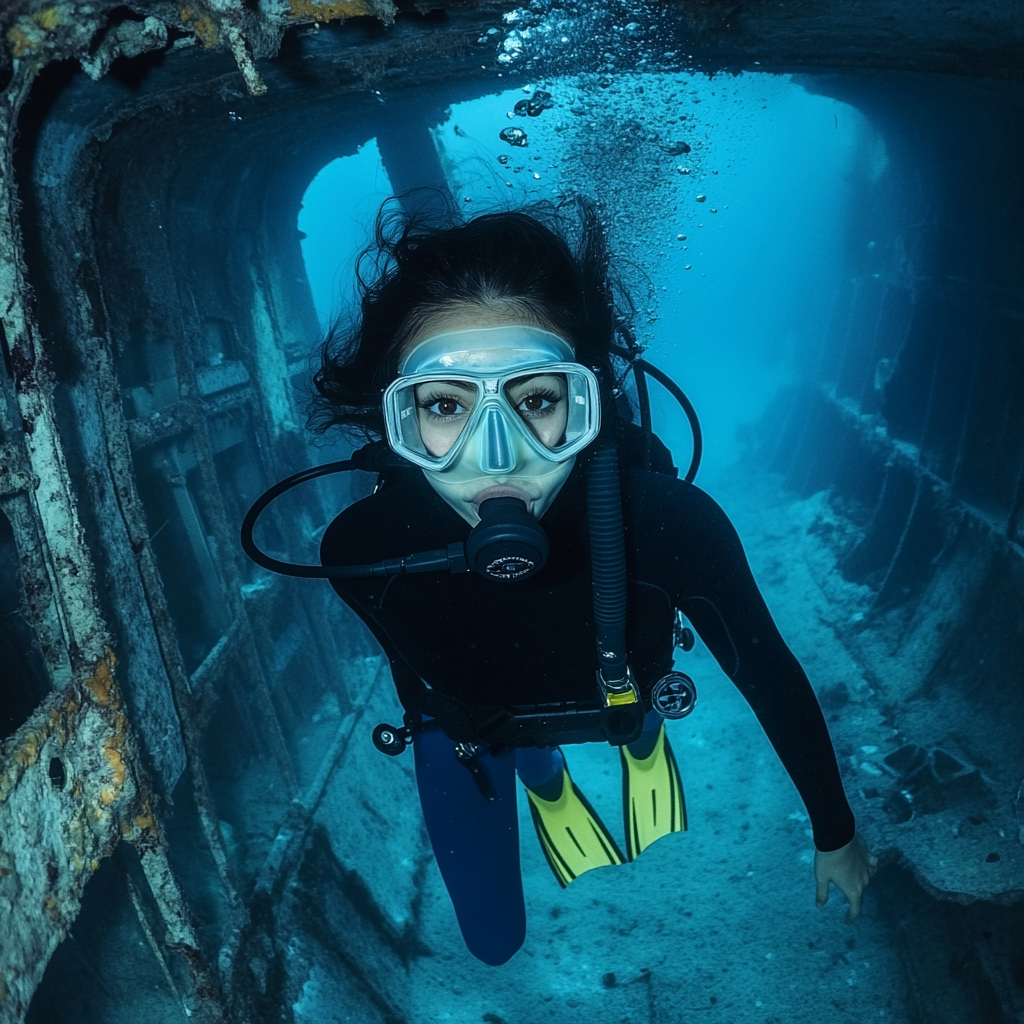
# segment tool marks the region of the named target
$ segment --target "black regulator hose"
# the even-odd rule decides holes
[[[679,386],[665,373],[644,359],[636,359],[635,366],[644,374],[650,375],[669,391],[681,407],[686,416],[692,432],[693,444],[691,462],[683,478],[688,483],[692,483],[696,476],[702,459],[703,449],[702,431],[696,411],[689,399]],[[648,423],[650,415],[648,411]]]
[[[240,530],[240,541],[244,552],[258,565],[277,574],[308,579],[357,578],[376,577],[447,570],[456,573],[468,571],[462,542],[443,548],[360,565],[306,565],[282,561],[267,554],[256,545],[253,534],[259,516],[276,499],[291,488],[326,475],[357,470],[380,473],[409,465],[391,454],[385,442],[374,442],[354,452],[350,459],[312,467],[297,473],[273,485],[254,502],[245,515]]]
[[[593,455],[587,470],[587,499],[591,546],[594,612],[597,637],[598,662],[606,682],[613,685],[625,682],[627,675],[627,658],[625,632],[627,589],[626,556],[617,451],[613,444],[602,444]]]
[[[240,531],[240,540],[243,551],[250,559],[263,568],[278,574],[304,578],[323,578],[328,575],[323,566],[304,565],[285,562],[274,558],[261,550],[255,543],[253,532],[259,516],[271,503],[288,490],[308,481],[324,476],[353,470],[358,467],[349,459],[309,468],[278,482],[264,492],[251,506],[244,517]]]
[[[529,577],[543,568],[549,553],[549,541],[539,521],[529,513],[526,503],[514,497],[496,497],[480,504],[481,521],[473,528],[466,543],[456,542],[445,547],[365,564],[347,565],[308,565],[282,561],[264,552],[257,546],[253,535],[257,520],[271,503],[291,488],[326,475],[356,470],[381,473],[407,467],[408,463],[392,454],[384,442],[374,442],[354,452],[350,459],[309,468],[278,482],[262,494],[247,511],[241,526],[240,539],[243,550],[258,566],[278,574],[307,579],[336,579],[378,577],[437,571],[464,573],[473,569],[491,580],[514,580]]]
[[[636,353],[618,346],[612,346],[612,352],[627,362],[633,371],[640,411],[641,425],[646,437],[645,445],[649,445],[651,426],[651,416],[650,401],[645,375],[649,375],[661,384],[673,396],[684,412],[692,433],[692,452],[690,464],[683,478],[685,482],[692,483],[696,476],[702,459],[703,441],[701,426],[695,409],[688,397],[683,391],[668,375]]]

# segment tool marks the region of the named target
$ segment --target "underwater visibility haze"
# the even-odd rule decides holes
[[[1024,329],[1024,195],[1019,180],[1024,102],[1017,74],[862,61],[839,46],[834,63],[772,56],[707,59],[685,5],[574,3],[401,15],[389,26],[308,15],[270,56],[164,30],[162,56],[140,67],[161,29],[127,14],[108,65],[55,63],[27,87],[13,169],[22,204],[23,263],[38,328],[6,319],[0,534],[5,762],[0,768],[0,1024],[149,1021],[645,1024],[662,1021],[1000,1023],[1024,1020]],[[272,483],[307,467],[350,458],[365,438],[306,425],[322,338],[358,323],[357,263],[382,209],[464,225],[485,214],[574,207],[580,197],[595,205],[616,272],[634,307],[635,351],[682,389],[698,414],[704,450],[695,482],[730,518],[772,619],[813,687],[859,834],[878,863],[855,922],[835,885],[821,906],[811,819],[789,773],[820,772],[810,745],[819,719],[732,682],[716,630],[695,626],[668,666],[696,682],[693,713],[666,721],[665,785],[686,809],[646,849],[623,812],[623,776],[638,743],[564,742],[560,750],[610,864],[559,875],[556,830],[521,763],[517,808],[526,940],[500,967],[470,952],[439,866],[437,825],[420,811],[431,726],[399,757],[380,752],[404,720],[388,660],[394,639],[363,605],[340,602],[327,580],[278,577],[244,558],[237,534],[247,509]],[[359,470],[310,480],[284,494],[261,519],[254,538],[273,557],[312,565],[333,542],[364,562],[418,551],[417,515],[378,553],[403,486]],[[559,443],[508,422],[482,383],[462,450],[503,452],[481,423],[556,466]],[[650,425],[684,476],[696,435],[672,392],[650,376]],[[391,449],[412,455],[421,492],[443,454],[407,430],[430,410],[419,391],[391,428]],[[560,363],[563,351],[534,328],[516,341],[533,359],[506,365],[480,330],[483,364],[495,379]],[[418,611],[456,677],[463,625],[436,605]],[[451,382],[414,345],[451,327],[446,320],[403,352],[423,386]],[[460,754],[484,803],[480,767],[503,754],[478,739]],[[442,412],[475,393],[474,371],[448,361],[464,390],[429,398]],[[629,377],[618,409],[640,430],[642,395]],[[533,578],[560,571],[558,505],[551,506],[552,561]],[[688,550],[689,533],[648,551],[652,564]],[[561,381],[582,407],[595,391],[563,367]],[[506,629],[507,658],[532,635]],[[536,408],[559,405],[558,390],[537,390]]]

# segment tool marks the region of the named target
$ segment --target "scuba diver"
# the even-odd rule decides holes
[[[845,894],[854,920],[876,863],[855,828],[825,721],[806,674],[781,637],[748,566],[739,538],[721,507],[691,482],[699,459],[699,431],[690,471],[680,480],[668,450],[651,431],[645,372],[671,387],[697,422],[679,389],[643,359],[631,326],[633,307],[612,271],[599,213],[588,201],[579,198],[560,206],[486,215],[441,228],[381,208],[372,245],[357,265],[361,314],[347,331],[330,334],[321,351],[312,421],[316,430],[339,424],[370,442],[346,461],[300,473],[267,492],[245,518],[242,546],[261,566],[295,575],[327,578],[385,651],[405,714],[403,726],[378,725],[373,742],[386,754],[413,748],[418,791],[433,850],[469,951],[489,965],[503,965],[525,940],[526,917],[520,868],[516,776],[522,781],[538,839],[557,881],[564,887],[587,870],[633,860],[658,838],[687,828],[683,785],[663,719],[688,714],[697,696],[691,679],[673,668],[674,647],[694,644],[685,616],[752,709],[805,803],[813,829],[818,905],[824,905],[832,882]],[[251,530],[262,509],[286,488],[329,471],[374,470],[377,487],[337,516],[321,538],[321,566],[290,566],[257,550]],[[617,746],[621,760],[625,846],[623,850],[570,775],[567,746],[596,740]]]

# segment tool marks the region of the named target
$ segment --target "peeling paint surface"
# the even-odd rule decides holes
[[[373,13],[369,5],[359,0],[344,0],[337,2],[318,3],[313,0],[289,0],[289,11],[291,17],[298,19],[324,23],[354,17],[367,16]]]

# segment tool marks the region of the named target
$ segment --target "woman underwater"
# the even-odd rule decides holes
[[[346,508],[329,527],[320,546],[325,567],[389,559],[467,541],[483,514],[541,521],[550,554],[539,572],[527,558],[501,556],[496,574],[508,579],[488,579],[479,572],[429,572],[330,581],[387,653],[413,742],[417,785],[435,856],[469,950],[489,965],[504,964],[525,941],[515,776],[524,784],[539,839],[556,877],[563,886],[588,869],[635,859],[653,840],[687,826],[680,778],[662,719],[651,707],[652,686],[672,670],[676,610],[684,614],[747,700],[806,804],[816,847],[814,869],[821,906],[834,882],[849,901],[852,920],[876,862],[855,830],[829,734],[805,672],[780,637],[725,512],[702,490],[676,478],[667,450],[619,413],[625,362],[615,360],[613,345],[636,352],[629,304],[615,285],[605,239],[595,208],[580,199],[557,210],[497,213],[448,228],[429,228],[401,218],[378,217],[374,278],[360,276],[361,316],[344,337],[327,340],[315,379],[320,429],[336,424],[375,438],[385,438],[404,464],[383,474],[373,494]],[[508,720],[502,709],[558,704],[591,707],[595,700],[595,624],[587,471],[601,447],[615,446],[627,562],[626,649],[632,690],[604,692],[604,705],[633,700],[637,726],[621,746],[626,841],[625,855],[573,782],[557,740],[547,746],[496,742],[488,724]],[[522,725],[518,742],[546,742]]]

